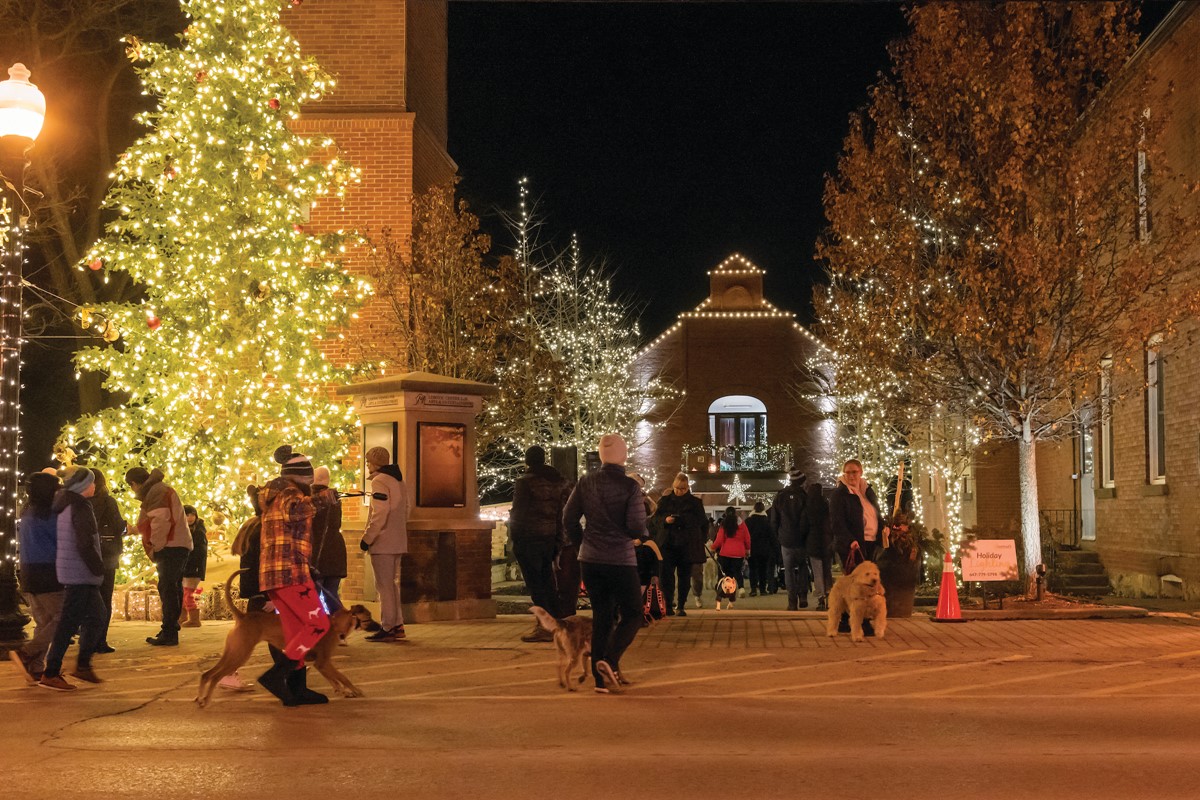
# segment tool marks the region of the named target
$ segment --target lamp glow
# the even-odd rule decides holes
[[[8,71],[10,79],[0,82],[0,136],[19,136],[35,141],[43,127],[46,111],[45,97],[37,87],[28,81],[32,73],[21,63],[16,63]]]

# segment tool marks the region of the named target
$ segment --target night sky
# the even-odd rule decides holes
[[[501,247],[512,245],[495,212],[516,207],[516,179],[527,175],[547,217],[546,231],[563,241],[577,231],[585,255],[603,255],[616,271],[616,286],[642,306],[642,334],[652,338],[707,295],[706,272],[731,252],[741,252],[767,271],[765,292],[774,303],[810,321],[812,284],[822,273],[813,259],[814,243],[824,224],[822,197],[825,175],[834,170],[850,114],[866,105],[868,88],[889,65],[887,44],[906,32],[901,5],[888,2],[701,3],[519,3],[451,2],[449,23],[449,151],[460,167],[462,191]],[[1172,2],[1146,3],[1145,28],[1162,19]]]
[[[644,304],[643,333],[652,337],[708,294],[706,272],[731,252],[741,252],[767,271],[766,292],[772,301],[809,319],[812,282],[821,272],[812,260],[814,241],[821,228],[824,175],[834,168],[850,113],[865,104],[867,88],[888,64],[886,45],[905,31],[901,7],[892,3],[643,4],[451,2],[449,38],[449,151],[460,167],[463,194],[497,231],[496,209],[515,206],[516,180],[526,174],[547,216],[546,230],[564,238],[577,231],[585,255],[603,255],[617,271],[616,287]],[[506,246],[512,240],[501,232],[495,243]]]

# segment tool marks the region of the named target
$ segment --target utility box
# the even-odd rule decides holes
[[[350,399],[361,424],[357,464],[360,486],[369,491],[364,453],[377,445],[386,448],[402,472],[413,506],[408,518],[408,551],[401,564],[401,600],[405,622],[489,618],[496,615],[496,604],[491,595],[491,534],[494,523],[480,519],[478,499],[475,420],[482,407],[482,398],[497,393],[491,385],[417,371],[341,387],[336,394]],[[345,599],[375,600],[377,596],[368,558],[355,547],[351,552]],[[348,541],[357,542],[367,523],[369,498],[343,500],[343,531]]]

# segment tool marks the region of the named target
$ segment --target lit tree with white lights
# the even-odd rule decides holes
[[[183,0],[182,7],[191,20],[177,48],[126,41],[146,93],[158,98],[158,108],[138,118],[151,130],[120,157],[106,205],[118,214],[78,268],[126,273],[143,289],[140,303],[99,305],[84,312],[113,328],[112,345],[86,348],[75,355],[78,370],[102,373],[106,389],[124,398],[123,405],[84,417],[64,430],[60,439],[118,482],[130,466],[160,467],[187,503],[228,512],[244,509],[244,486],[273,476],[272,451],[283,442],[336,469],[354,425],[348,409],[331,401],[327,386],[347,380],[349,370],[335,367],[324,353],[368,290],[341,268],[342,235],[312,235],[305,230],[306,210],[320,197],[341,197],[357,173],[338,159],[332,141],[302,138],[288,129],[303,103],[317,100],[333,83],[280,24],[280,0]]]

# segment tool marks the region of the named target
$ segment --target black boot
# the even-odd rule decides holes
[[[306,682],[307,667],[302,666],[287,675],[286,685],[292,696],[295,705],[323,704],[328,703],[328,696],[308,689]]]
[[[838,633],[849,633],[851,632],[848,613],[844,612],[842,615],[838,625]]]
[[[287,680],[290,673],[294,670],[295,663],[272,645],[268,645],[268,648],[274,663],[272,667],[258,677],[258,682],[281,701],[286,706],[296,705],[296,701],[291,692]]]
[[[824,612],[828,611],[827,596],[821,596],[816,607],[816,611],[820,612]]]

